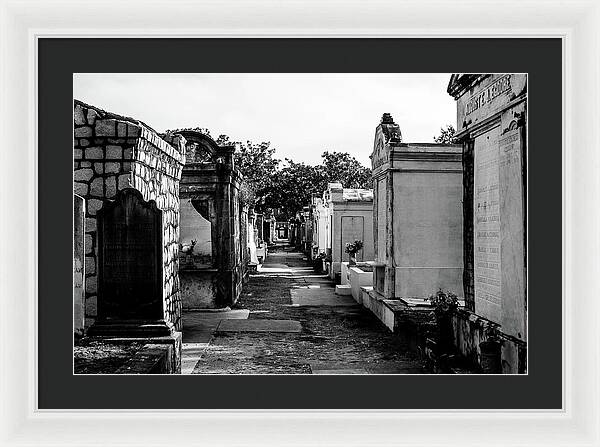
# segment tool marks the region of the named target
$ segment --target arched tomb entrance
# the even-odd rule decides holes
[[[186,162],[184,166],[179,190],[180,196],[179,273],[180,278],[182,302],[185,310],[226,307],[234,304],[240,295],[243,277],[243,254],[245,250],[241,236],[239,187],[243,178],[235,166],[233,157],[234,145],[220,146],[208,136],[196,131],[178,131],[186,140]]]

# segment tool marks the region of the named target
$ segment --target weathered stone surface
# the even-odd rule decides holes
[[[98,316],[97,315],[97,296],[91,296],[86,299],[85,306],[85,311],[86,315],[94,317]]]
[[[74,123],[77,125],[85,125],[86,123],[82,108],[80,105],[76,105],[74,109]]]
[[[79,336],[83,335],[85,324],[85,312],[84,308],[85,298],[85,276],[87,268],[84,266],[85,248],[85,203],[83,198],[74,194],[74,218],[73,273],[73,298],[74,314],[73,329],[75,334]]]
[[[119,159],[119,161],[122,157],[122,150],[121,146],[112,145],[108,145],[106,149],[106,158],[109,159]]]
[[[522,128],[507,131],[503,134],[499,142],[500,162],[499,184],[500,188],[500,204],[501,263],[502,315],[501,322],[503,332],[522,340],[527,340],[526,327],[526,289],[525,264],[525,233],[524,220],[525,200],[523,174],[523,147],[525,146]],[[511,357],[510,362],[516,364],[516,359]]]
[[[85,224],[86,228],[86,232],[92,232],[96,231],[96,219],[94,218],[87,217],[86,220]]]
[[[117,191],[116,184],[116,178],[114,177],[107,177],[105,180],[105,193],[107,198],[111,198],[115,196]]]
[[[104,182],[102,178],[98,177],[93,180],[90,185],[90,193],[93,197],[97,197],[102,198],[104,195]]]
[[[128,122],[127,129],[127,133],[128,137],[132,137],[136,138],[140,136],[141,130],[139,126],[129,123]]]
[[[74,182],[74,193],[79,195],[84,196],[88,194],[88,185],[85,183]]]
[[[164,318],[181,328],[180,314],[181,310],[180,295],[180,285],[177,271],[178,205],[178,184],[181,173],[181,160],[173,159],[164,142],[152,131],[148,129],[145,135],[145,148],[151,167],[132,173],[132,153],[134,146],[139,144],[140,127],[131,122],[131,126],[113,119],[102,119],[102,112],[77,101],[75,105],[81,107],[84,115],[88,117],[87,123],[99,132],[93,138],[75,138],[74,143],[75,154],[80,154],[79,165],[75,165],[78,177],[77,190],[85,194],[89,202],[87,223],[88,235],[88,249],[90,255],[97,256],[97,247],[95,247],[96,229],[95,215],[101,205],[100,199],[114,199],[118,190],[134,185],[141,192],[147,200],[154,199],[164,212],[163,248],[165,257],[162,294],[164,310]],[[103,196],[92,197],[90,183],[95,180],[94,173],[102,178]],[[87,295],[93,297],[96,293],[95,286],[88,288]],[[95,318],[88,316],[86,323],[87,327],[94,322]],[[100,190],[100,185],[98,181],[94,185],[95,194]],[[109,157],[117,157],[105,164],[106,151]],[[84,139],[93,147],[81,145]],[[97,277],[98,269],[96,265],[96,272],[89,277]],[[94,167],[94,172],[81,170]],[[125,153],[122,153],[122,145],[127,145]],[[123,162],[124,156],[128,162]],[[153,165],[152,159],[157,160]]]
[[[95,124],[95,132],[96,136],[101,137],[113,137],[116,135],[116,131],[115,127],[116,121],[108,119],[110,120],[97,120]]]
[[[86,234],[85,237],[85,253],[86,255],[92,253],[93,247],[92,237],[90,234]],[[89,229],[85,229],[88,231],[89,231]]]
[[[335,295],[332,291],[331,287],[322,288],[302,288],[292,289],[290,292],[293,305],[302,306],[355,306],[357,304],[351,296],[345,296]]]
[[[86,274],[93,275],[97,272],[96,271],[95,259],[89,256],[85,258],[85,268]]]
[[[104,151],[102,147],[98,147],[97,146],[93,147],[89,147],[85,149],[85,158],[88,159],[103,159],[104,157]]]
[[[120,163],[116,162],[106,162],[104,166],[104,169],[106,173],[118,173],[120,169]],[[108,154],[106,158],[109,158]]]
[[[499,323],[501,316],[502,297],[501,286],[501,273],[502,269],[500,247],[501,242],[500,225],[499,166],[499,148],[498,144],[499,128],[497,127],[475,139],[474,184],[474,245],[475,301],[475,310],[477,314]]]
[[[87,139],[82,138],[82,139],[79,140],[79,146],[86,147],[90,145],[90,141]]]
[[[94,173],[91,169],[80,169],[74,172],[74,180],[77,181],[88,181],[93,177]]]
[[[83,156],[83,151],[80,149],[74,149],[74,159],[78,160],[82,158]]]
[[[86,278],[86,292],[89,293],[95,293],[97,285],[97,281],[96,276],[90,276]]]
[[[97,212],[100,208],[102,208],[103,203],[102,200],[94,199],[89,199],[87,205],[87,211],[89,215],[95,216]]]
[[[92,128],[87,126],[83,127],[79,127],[74,129],[74,135],[76,138],[80,138],[91,137],[92,135]]]
[[[121,190],[127,188],[131,186],[131,178],[129,174],[123,174],[118,177],[118,189]]]
[[[87,120],[89,125],[94,125],[96,120],[98,116],[98,113],[94,110],[92,109],[88,109],[87,114]]]

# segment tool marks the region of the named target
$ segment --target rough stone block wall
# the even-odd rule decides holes
[[[98,258],[96,214],[106,200],[114,199],[118,191],[131,186],[141,192],[145,200],[154,200],[163,213],[163,288],[164,318],[174,324],[177,330],[182,330],[178,272],[179,211],[179,186],[185,154],[185,139],[179,135],[165,137],[167,142],[155,132],[139,121],[106,112],[75,100],[74,109],[74,192],[86,199],[86,231],[85,242],[86,264],[86,328],[95,322],[97,315],[97,288]]]

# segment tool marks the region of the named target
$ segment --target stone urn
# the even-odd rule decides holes
[[[356,253],[349,253],[349,266],[355,266],[356,264]]]
[[[488,340],[479,344],[480,352],[480,362],[482,370],[484,374],[502,374],[501,351],[501,343],[496,340]]]

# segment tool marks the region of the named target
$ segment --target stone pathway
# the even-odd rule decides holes
[[[218,312],[184,312],[182,374],[419,374],[425,372],[415,355],[374,316],[348,296],[336,296],[334,284],[324,275],[315,274],[303,255],[281,246],[276,252],[270,253],[265,263],[250,278],[235,309]]]

